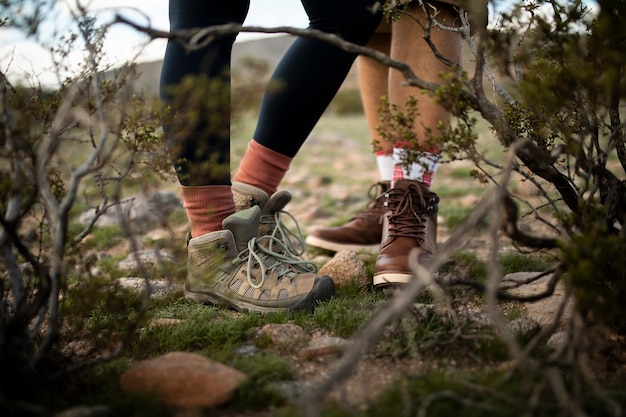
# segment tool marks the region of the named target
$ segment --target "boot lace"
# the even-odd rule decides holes
[[[268,243],[269,249],[277,253],[282,252],[287,256],[296,259],[307,262],[304,258],[307,252],[307,248],[304,236],[300,227],[293,215],[286,211],[280,210],[271,214],[261,216],[260,224],[269,226],[270,232],[262,237],[269,237]],[[283,220],[283,215],[289,218],[293,224],[295,231],[288,228]],[[278,243],[278,248],[274,250],[274,243]]]
[[[384,204],[391,212],[389,219],[389,237],[403,237],[417,239],[423,244],[425,241],[427,216],[432,213],[437,213],[439,198],[435,193],[429,192],[425,195],[421,187],[415,185],[411,185],[408,190],[400,190],[394,189],[385,194],[386,200]]]
[[[368,191],[368,196],[370,199],[369,203],[366,206],[365,210],[356,214],[354,218],[359,219],[365,220],[374,219],[379,222],[382,222],[382,215],[386,208],[383,202],[379,198],[385,191],[387,187],[384,182],[379,182],[372,185]]]
[[[268,275],[274,273],[278,276],[279,280],[285,278],[292,279],[296,278],[299,274],[294,268],[304,271],[313,272],[316,270],[316,265],[309,261],[288,256],[288,250],[282,240],[270,235],[265,235],[260,238],[254,237],[248,241],[247,249],[241,252],[233,262],[236,263],[246,262],[247,279],[251,287],[257,289],[263,286]],[[258,266],[260,269],[260,276],[255,277],[254,271]],[[279,247],[278,251],[271,250],[272,247]],[[265,240],[270,240],[269,244],[263,244]]]

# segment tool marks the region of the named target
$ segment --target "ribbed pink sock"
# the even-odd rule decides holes
[[[182,186],[182,190],[183,204],[186,210],[190,225],[191,231],[191,236],[195,238],[214,231],[222,230],[222,221],[227,217],[235,212],[235,206],[230,186],[222,185],[218,186]]]
[[[238,171],[233,178],[233,182],[240,182],[257,187],[271,195],[275,192],[290,166],[292,158],[279,153],[264,146],[253,140],[250,140],[247,150],[239,166]]]

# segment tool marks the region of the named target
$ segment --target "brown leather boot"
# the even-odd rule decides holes
[[[428,265],[434,256],[436,250],[438,197],[435,193],[431,192],[426,185],[418,181],[406,180],[395,181],[394,187],[381,197],[390,211],[384,216],[383,233],[379,254],[376,261],[373,281],[374,287],[383,287],[393,285],[409,283],[412,278],[412,273],[409,267],[409,254],[413,248],[419,248],[418,262],[423,265]]]
[[[306,240],[307,245],[337,252],[344,250],[350,250],[356,252],[362,251],[375,252],[379,249],[381,240],[384,214],[387,210],[384,206],[384,200],[377,198],[389,189],[390,181],[383,181],[373,185],[370,189],[368,193],[371,200],[364,211],[357,214],[345,224],[341,226],[329,228],[324,228],[312,231]]]

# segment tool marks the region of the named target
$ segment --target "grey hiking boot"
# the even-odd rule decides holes
[[[267,235],[274,237],[284,243],[285,247],[288,251],[289,256],[303,259],[307,251],[304,237],[297,222],[293,216],[284,210],[285,206],[291,201],[292,197],[291,193],[286,190],[279,190],[270,196],[264,191],[254,186],[239,182],[233,182],[231,187],[237,212],[255,206],[260,207],[261,211],[258,238]],[[295,231],[290,230],[283,221],[283,217],[290,219]],[[265,242],[272,246],[273,239]],[[278,250],[276,247],[272,250]]]
[[[335,294],[335,288],[332,278],[302,271],[308,269],[301,264],[307,262],[270,250],[264,241],[272,240],[274,246],[281,247],[282,243],[274,237],[266,235],[258,238],[261,209],[256,206],[232,214],[223,221],[223,230],[210,233],[191,239],[188,244],[188,270],[184,288],[185,298],[193,302],[225,306],[241,311],[274,312],[288,310],[313,310],[318,303],[329,299]]]

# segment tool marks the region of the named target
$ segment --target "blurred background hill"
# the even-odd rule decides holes
[[[241,71],[248,65],[246,63],[253,62],[263,64],[267,70],[261,77],[264,77],[262,81],[266,81],[269,77],[281,58],[296,38],[290,35],[283,35],[279,36],[268,36],[264,38],[239,42],[234,43],[233,52],[232,66],[234,74]],[[157,61],[138,63],[137,68],[141,76],[135,83],[135,89],[143,91],[150,94],[157,94],[162,61]],[[355,67],[354,65],[342,89],[357,89],[357,80]],[[237,82],[235,77],[234,83]]]

